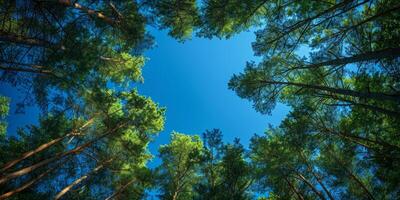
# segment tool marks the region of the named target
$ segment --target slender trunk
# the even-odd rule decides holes
[[[266,42],[269,44],[273,43],[279,40],[285,36],[289,34],[303,26],[322,16],[326,14],[334,11],[339,8],[344,6],[352,2],[354,0],[346,0],[333,6],[317,14],[312,17],[304,19],[295,23],[286,29],[289,29],[285,31],[283,31],[283,33],[269,41]]]
[[[131,180],[120,188],[119,190],[111,195],[104,200],[110,200],[121,194],[127,187],[133,183],[136,179],[133,179]]]
[[[4,183],[10,180],[21,176],[30,173],[40,167],[49,163],[50,163],[55,160],[63,158],[69,155],[77,154],[84,149],[95,143],[105,137],[112,133],[116,130],[122,126],[120,125],[119,125],[113,129],[108,131],[105,133],[86,143],[71,150],[63,153],[59,153],[52,157],[44,160],[32,165],[8,174],[0,178],[0,184]]]
[[[317,173],[314,172],[312,165],[308,162],[307,157],[303,154],[305,153],[300,152],[300,155],[303,160],[303,161],[306,165],[308,170],[314,177],[317,181],[324,191],[328,196],[330,200],[334,200],[333,196],[332,195],[325,185],[322,181],[320,177]]]
[[[394,111],[379,107],[367,104],[357,102],[343,98],[337,97],[338,96],[329,95],[329,97],[342,101],[353,104],[349,106],[359,106],[372,111],[377,112],[388,115],[389,116],[395,117],[399,117],[400,116],[400,112]]]
[[[48,41],[42,40],[36,38],[32,38],[24,36],[13,34],[15,33],[5,32],[0,30],[0,41],[8,42],[25,45],[32,46],[36,46],[48,48],[52,48],[58,45],[56,45]]]
[[[9,71],[20,72],[33,73],[43,75],[50,75],[54,76],[54,72],[53,74],[52,71],[48,70],[42,70],[38,69],[38,70],[22,68],[18,67],[10,67],[0,66],[0,70]]]
[[[88,178],[93,174],[96,173],[103,168],[107,163],[111,161],[111,159],[109,160],[104,162],[100,165],[94,169],[90,172],[83,176],[77,179],[67,186],[60,191],[55,197],[56,200],[60,199],[60,198],[72,189],[72,188]]]
[[[291,189],[298,197],[298,199],[303,200],[304,200],[304,197],[303,196],[294,186],[287,178],[284,178],[287,183]]]
[[[368,199],[373,200],[375,200],[374,196],[371,193],[361,180],[359,180],[357,176],[353,174],[350,170],[346,169],[347,173],[349,174],[351,178],[355,180],[365,192],[368,198]]]
[[[103,21],[112,26],[114,26],[118,24],[120,22],[107,16],[102,13],[86,7],[84,6],[83,6],[75,1],[75,3],[74,3],[70,0],[58,0],[58,3],[63,5],[66,6],[71,7],[74,9],[76,9],[90,16],[95,17]]]
[[[400,150],[400,147],[397,146],[386,142],[378,141],[363,137],[359,136],[357,136],[342,132],[334,130],[325,126],[321,127],[321,130],[333,134],[350,141],[353,142],[354,142],[364,147],[370,149],[368,148],[372,148],[366,144],[359,142],[362,141],[368,143],[373,143],[371,144],[378,145],[384,147],[389,147],[393,149]]]
[[[305,184],[309,186],[312,190],[320,199],[325,200],[325,197],[321,194],[322,193],[318,191],[312,183],[308,180],[300,173],[296,172],[298,178],[302,180]]]
[[[172,200],[176,200],[178,196],[178,191],[175,191],[173,195]]]
[[[351,178],[363,189],[366,194],[367,198],[371,200],[375,200],[374,196],[372,194],[364,184],[353,172],[344,165],[343,161],[342,161],[335,156],[334,155],[334,154],[329,151],[328,151],[331,157],[335,159],[339,164],[343,165],[344,170],[350,177]]]
[[[47,170],[41,174],[39,175],[35,178],[29,181],[20,187],[17,188],[13,190],[8,192],[1,195],[0,196],[0,200],[6,199],[28,188],[37,182],[45,176],[47,175],[56,169],[60,166],[60,164],[55,167],[51,168]]]
[[[389,101],[400,102],[400,98],[399,96],[382,93],[378,93],[372,92],[367,93],[351,90],[339,88],[327,87],[329,86],[313,85],[301,83],[293,82],[273,81],[263,80],[259,82],[266,84],[281,85],[287,85],[305,88],[309,89],[313,89],[332,93],[337,94],[362,98],[378,100],[385,101]]]
[[[311,169],[311,172],[317,181],[321,186],[322,188],[328,196],[330,200],[335,200],[330,192],[327,188],[323,183],[319,176],[313,171]]]
[[[367,18],[358,23],[348,27],[344,27],[344,29],[335,33],[330,36],[325,37],[320,40],[322,42],[324,42],[329,39],[335,37],[339,36],[340,34],[348,32],[357,28],[358,27],[363,25],[369,22],[373,21],[378,18],[389,14],[399,9],[400,9],[400,4],[396,4],[398,5],[393,6],[389,9],[385,11],[378,13],[377,14]]]
[[[294,68],[295,69],[310,69],[317,68],[330,65],[335,66],[344,65],[358,62],[362,62],[366,61],[383,59],[384,58],[388,58],[392,59],[395,58],[400,57],[400,48],[388,48],[376,51],[372,51],[356,55],[349,57],[340,58],[322,62],[308,65],[302,67]]]
[[[71,136],[76,134],[75,130],[74,132],[73,130],[72,132],[58,138],[52,140],[46,143],[41,145],[35,149],[30,151],[26,152],[20,157],[11,161],[10,161],[3,166],[0,171],[3,172],[12,167],[18,163],[50,147],[58,143],[64,139]],[[81,130],[92,124],[94,120],[94,117],[93,117],[90,119],[77,130]]]
[[[49,68],[44,66],[33,64],[18,62],[16,62],[0,59],[0,63],[5,63],[9,65],[22,66],[24,66],[40,70],[47,69]]]
[[[260,2],[247,16],[248,17],[245,17],[243,21],[245,25],[246,24],[249,22],[249,21],[262,6],[265,6],[263,5],[269,1],[270,0],[264,0]]]

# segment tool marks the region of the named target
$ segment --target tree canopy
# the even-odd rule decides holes
[[[160,199],[180,200],[193,199],[223,200],[270,199],[397,199],[400,194],[400,11],[400,3],[396,0],[326,0],[322,1],[256,0],[124,0],[117,1],[27,0],[9,1],[0,0],[0,83],[10,86],[26,98],[18,99],[16,111],[10,111],[10,97],[0,96],[0,199],[147,199],[152,192]],[[153,47],[154,39],[148,30],[149,26],[166,30],[170,36],[181,42],[197,37],[228,39],[245,31],[255,31],[256,38],[252,45],[254,53],[261,61],[248,61],[241,73],[234,74],[226,85],[240,97],[250,101],[256,111],[269,116],[279,102],[292,108],[278,127],[271,126],[252,137],[248,148],[242,145],[239,138],[231,142],[225,141],[219,129],[205,130],[202,136],[172,132],[169,143],[159,146],[157,156],[150,153],[148,146],[164,128],[166,109],[137,91],[136,85],[144,82],[142,71],[147,59],[143,52]],[[8,115],[13,112],[23,114],[27,105],[40,107],[39,117],[39,123],[19,128],[16,133],[7,133]],[[154,158],[161,162],[157,167],[149,167],[148,162]]]

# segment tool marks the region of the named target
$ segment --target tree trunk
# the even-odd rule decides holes
[[[60,199],[60,198],[68,192],[76,185],[80,183],[88,178],[93,174],[98,172],[100,170],[109,162],[111,162],[111,159],[104,162],[90,172],[83,176],[77,179],[73,182],[60,191],[55,197],[56,200]]]
[[[391,6],[391,8],[385,11],[383,11],[377,14],[367,18],[358,23],[348,27],[343,27],[344,29],[335,33],[332,35],[321,39],[321,42],[324,42],[329,39],[333,37],[336,37],[343,33],[346,33],[357,28],[358,27],[369,22],[373,21],[378,18],[384,16],[393,12],[399,9],[400,9],[400,4],[398,4],[394,6]]]
[[[35,149],[30,151],[26,152],[20,157],[11,161],[10,161],[3,166],[0,171],[3,172],[12,167],[18,163],[50,147],[58,143],[64,139],[68,137],[76,134],[75,130],[74,132],[73,130],[72,132],[58,138],[52,140],[46,143],[41,145]],[[94,117],[93,117],[90,119],[77,130],[81,130],[92,124],[94,120]]]
[[[345,166],[342,161],[335,156],[329,151],[328,151],[332,158],[333,158],[340,164],[344,166],[344,172],[348,174],[350,177],[351,178],[363,189],[366,194],[367,198],[371,200],[375,200],[374,196],[371,193],[361,180],[360,181],[356,175],[352,173],[352,171]]]
[[[396,118],[400,116],[400,112],[394,111],[379,107],[372,105],[361,103],[350,100],[343,98],[338,97],[333,95],[329,95],[329,97],[330,97],[337,100],[353,104],[349,106],[359,106],[372,111],[381,113],[392,117],[396,117]]]
[[[30,173],[40,167],[49,163],[50,163],[55,160],[63,158],[69,155],[76,154],[77,154],[84,149],[88,147],[94,143],[109,135],[122,126],[123,125],[119,125],[114,128],[114,129],[110,130],[105,133],[86,143],[73,149],[63,153],[59,153],[52,157],[44,160],[32,165],[8,174],[0,178],[0,184],[4,183],[10,180],[21,176]]]
[[[172,200],[176,200],[178,196],[178,192],[176,190],[173,195]]]
[[[311,172],[317,181],[321,186],[322,188],[328,196],[330,200],[335,200],[330,192],[327,188],[323,183],[319,176],[313,171],[312,172],[312,168],[311,170],[310,168]]]
[[[41,69],[36,70],[23,68],[17,67],[10,67],[0,66],[0,69],[6,71],[23,72],[29,73],[33,73],[43,75],[50,75],[54,76],[54,72],[53,74],[50,70],[39,70]]]
[[[325,200],[325,197],[321,194],[322,193],[318,191],[313,184],[306,179],[301,173],[296,172],[297,177],[301,180],[312,189],[312,190],[320,199]]]
[[[388,49],[383,49],[381,50],[368,52],[356,55],[349,57],[340,58],[332,60],[322,62],[313,64],[307,65],[303,67],[295,68],[293,69],[310,69],[317,68],[325,66],[333,65],[334,66],[344,65],[353,63],[366,61],[383,59],[384,58],[394,59],[395,58],[400,57],[400,48],[386,48]]]
[[[119,22],[120,21],[116,20],[104,15],[103,13],[93,10],[84,6],[83,6],[75,1],[75,3],[74,3],[70,0],[58,0],[58,3],[66,6],[71,7],[80,11],[87,14],[87,15],[95,17],[103,21],[112,26],[114,26],[118,24]]]
[[[0,30],[0,41],[8,42],[25,45],[30,46],[36,46],[48,48],[53,48],[58,45],[56,45],[48,41],[42,40],[36,38],[32,38],[24,36],[13,34],[15,33],[5,32]]]
[[[131,180],[120,188],[119,190],[105,199],[106,200],[110,200],[121,194],[127,187],[133,183],[136,179],[133,179]]]
[[[45,176],[47,175],[59,167],[61,163],[54,167],[49,169],[44,172],[35,178],[30,181],[29,181],[22,186],[18,188],[8,192],[1,195],[0,196],[0,200],[6,199],[28,188],[37,182]]]
[[[284,30],[282,31],[283,33],[269,41],[266,42],[269,44],[273,43],[279,40],[285,36],[289,34],[303,26],[324,15],[328,13],[332,12],[341,7],[345,6],[353,1],[354,0],[346,0],[333,6],[313,16],[302,20],[295,23],[287,28],[287,30]]]
[[[286,177],[285,180],[291,189],[298,197],[298,199],[303,200],[304,200],[304,197],[303,196],[294,186]]]
[[[346,140],[353,142],[362,146],[368,149],[372,148],[366,144],[359,142],[362,141],[368,143],[372,143],[372,144],[381,146],[382,147],[389,147],[393,149],[400,150],[400,147],[397,146],[386,142],[373,140],[371,139],[359,136],[351,135],[351,134],[338,131],[335,131],[334,129],[326,127],[323,123],[319,123],[323,125],[324,126],[320,127],[321,131],[323,131],[340,137]]]
[[[325,192],[328,196],[330,200],[334,200],[333,196],[332,195],[320,178],[319,175],[314,172],[312,165],[308,162],[307,157],[303,154],[305,153],[300,152],[300,155],[303,160],[303,161],[306,165],[308,170],[314,177]]]
[[[359,180],[357,176],[353,174],[350,170],[346,169],[347,173],[349,174],[351,178],[355,180],[365,192],[367,197],[369,198],[367,199],[374,200],[375,200],[374,196],[371,193],[361,180]]]
[[[347,96],[351,96],[361,98],[371,99],[385,101],[393,101],[399,103],[400,103],[400,96],[393,95],[382,93],[373,93],[375,92],[365,93],[357,91],[339,88],[327,87],[329,86],[313,85],[301,83],[293,82],[273,81],[263,80],[259,82],[266,84],[279,85],[286,85],[300,87],[309,89],[313,89],[317,90],[324,91]]]

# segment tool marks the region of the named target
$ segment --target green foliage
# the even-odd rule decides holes
[[[194,195],[192,185],[198,181],[198,175],[195,173],[198,169],[202,154],[203,144],[198,136],[193,136],[181,134],[174,131],[171,135],[171,141],[169,144],[161,146],[159,149],[159,156],[162,161],[162,165],[158,168],[157,183],[158,181],[162,193],[160,196],[161,199],[188,199],[193,198]]]
[[[194,27],[198,25],[199,18],[197,4],[195,0],[151,0],[149,2],[153,15],[156,16],[157,21],[162,29],[168,28],[169,30],[168,34],[173,37],[182,41],[191,37]]]
[[[9,110],[9,99],[7,97],[1,96],[0,97],[0,138],[4,138],[6,134],[7,128],[7,123],[5,119],[8,114]]]
[[[237,33],[246,30],[252,26],[260,24],[260,20],[267,10],[264,5],[268,1],[262,0],[205,0],[201,9],[202,17],[199,34],[201,36],[208,37],[217,36],[223,38],[228,38]]]
[[[148,189],[157,188],[162,199],[238,199],[252,199],[254,191],[261,195],[260,199],[396,199],[399,193],[400,115],[400,76],[399,63],[400,17],[398,0],[357,1],[216,0],[84,1],[0,1],[0,58],[1,82],[8,83],[26,93],[27,98],[17,103],[17,112],[26,105],[39,105],[43,110],[38,124],[19,129],[17,133],[6,133],[9,102],[8,97],[0,97],[0,195],[11,195],[13,199],[44,199],[56,197],[67,199],[145,199]],[[202,37],[228,38],[240,32],[259,27],[253,47],[255,55],[263,57],[260,63],[248,62],[243,72],[232,76],[228,86],[242,98],[250,100],[256,110],[269,115],[277,103],[284,103],[293,109],[278,127],[270,127],[263,136],[254,135],[248,152],[237,139],[230,145],[222,142],[222,133],[217,129],[204,132],[202,142],[200,137],[173,132],[170,143],[159,147],[159,157],[162,162],[155,170],[148,169],[148,161],[153,158],[147,146],[163,128],[165,111],[148,97],[141,96],[133,86],[143,82],[142,69],[146,60],[143,51],[153,46],[153,39],[145,29],[149,25],[168,30],[169,35],[181,41],[189,39],[194,33]]]
[[[232,199],[241,200],[250,199],[248,189],[251,185],[253,181],[250,164],[245,160],[246,158],[244,150],[244,147],[240,144],[238,139],[235,139],[234,143],[225,145],[224,150],[224,155],[221,160],[221,172],[220,170],[221,181],[220,185],[218,189],[219,190],[218,199]]]

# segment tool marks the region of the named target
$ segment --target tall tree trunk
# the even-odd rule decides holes
[[[135,178],[131,180],[120,188],[119,190],[111,195],[104,200],[110,200],[116,197],[122,193],[127,187],[133,183],[135,182],[133,181],[137,180]]]
[[[351,179],[352,179],[363,189],[366,194],[367,198],[371,200],[375,200],[374,196],[372,194],[369,190],[359,178],[349,169],[344,165],[343,161],[337,158],[334,154],[329,151],[328,151],[331,157],[337,161],[340,164],[344,166],[344,172],[349,175]]]
[[[341,98],[337,96],[333,95],[327,95],[331,98],[341,101],[346,102],[352,104],[349,106],[359,106],[369,110],[387,115],[387,116],[396,117],[396,118],[400,116],[400,112],[396,111],[390,110],[372,105],[356,102],[345,98]]]
[[[35,149],[30,151],[26,152],[20,157],[11,161],[10,161],[3,166],[0,171],[3,172],[12,167],[18,163],[48,148],[60,142],[64,139],[66,138],[77,134],[76,130],[74,131],[72,131],[72,132],[60,137],[52,140],[46,143],[41,145]],[[90,119],[77,130],[80,131],[93,123],[94,119],[94,117],[93,117]]]
[[[37,182],[50,173],[59,167],[61,163],[56,166],[47,170],[39,175],[35,178],[27,182],[23,185],[13,190],[8,192],[1,195],[0,196],[0,200],[6,199],[28,188]]]
[[[397,146],[386,142],[382,141],[373,140],[368,138],[354,135],[330,128],[325,125],[321,119],[321,122],[316,122],[317,125],[320,130],[329,134],[332,134],[349,141],[360,145],[368,149],[372,149],[370,148],[372,147],[362,142],[370,143],[374,145],[378,145],[382,147],[385,147],[393,149],[400,150],[400,147]]]
[[[44,69],[48,69],[48,67],[43,66],[39,65],[26,63],[20,62],[15,62],[7,60],[1,59],[0,58],[0,63],[6,63],[8,65],[23,66],[29,67],[31,68],[43,70]]]
[[[321,192],[316,189],[314,185],[301,174],[302,173],[296,172],[297,177],[296,175],[296,177],[303,181],[305,184],[309,186],[312,190],[320,199],[325,200],[325,198],[321,193]]]
[[[390,9],[383,11],[367,18],[356,24],[352,25],[348,27],[343,27],[343,30],[341,30],[329,36],[325,37],[324,37],[319,41],[324,42],[334,37],[338,37],[341,34],[343,34],[355,29],[369,22],[371,22],[377,19],[378,18],[389,14],[400,9],[400,4],[396,4],[396,5],[390,7]]]
[[[281,34],[271,40],[267,41],[268,45],[269,44],[273,43],[279,40],[285,36],[300,28],[305,25],[310,23],[314,20],[326,14],[334,11],[350,3],[355,0],[346,0],[342,2],[334,5],[331,7],[311,17],[298,21],[292,25],[287,28],[287,30],[283,30]]]
[[[350,176],[351,178],[357,182],[364,191],[365,192],[367,197],[369,198],[367,199],[374,200],[375,200],[374,196],[372,194],[369,190],[360,179],[349,170],[346,167],[346,171]]]
[[[302,83],[292,82],[274,81],[262,80],[261,83],[265,84],[280,85],[284,85],[300,87],[308,89],[313,89],[332,93],[337,94],[351,96],[361,98],[378,100],[385,101],[393,101],[399,103],[400,103],[400,96],[393,95],[382,93],[375,93],[373,92],[367,93],[351,90],[339,88],[327,87],[329,86],[314,85],[306,84]]]
[[[294,186],[287,178],[284,178],[287,183],[291,189],[298,197],[298,199],[303,200],[304,200],[304,197],[303,196]]]
[[[400,57],[400,48],[387,48],[381,50],[368,52],[356,55],[349,57],[340,58],[332,60],[322,62],[308,65],[300,67],[293,69],[310,69],[317,68],[325,66],[333,65],[334,66],[344,65],[358,62],[362,62],[366,61],[375,60],[386,58],[393,59],[399,57]]]
[[[42,70],[38,69],[38,70],[22,68],[18,67],[9,67],[1,66],[0,64],[0,70],[8,71],[21,72],[31,73],[43,75],[50,75],[55,76],[55,75],[52,71],[48,70]]]
[[[300,152],[300,155],[303,160],[303,161],[306,165],[309,172],[312,174],[324,191],[328,196],[330,200],[335,200],[330,192],[322,181],[320,177],[317,173],[314,172],[313,167],[309,162],[303,152]]]
[[[317,181],[321,186],[322,188],[328,196],[330,200],[335,200],[332,195],[320,178],[315,172],[311,170],[311,172]]]
[[[70,0],[58,0],[58,4],[59,3],[65,6],[71,7],[74,9],[76,9],[90,16],[95,17],[103,21],[112,26],[118,25],[117,24],[121,21],[113,19],[107,16],[102,13],[83,6],[75,1],[74,3]]]
[[[107,131],[107,132],[84,144],[73,149],[63,153],[59,153],[50,158],[44,160],[30,166],[5,175],[0,178],[0,184],[4,183],[10,180],[21,176],[30,173],[40,167],[49,163],[50,163],[55,160],[63,158],[67,156],[80,153],[81,151],[100,140],[105,137],[109,135],[119,128],[123,127],[122,126],[121,123],[111,130]]]
[[[112,159],[111,159],[104,162],[95,168],[90,172],[83,176],[77,179],[67,186],[60,191],[55,197],[56,200],[60,199],[63,196],[68,192],[76,185],[77,185],[88,178],[93,174],[96,173],[102,169],[107,163],[111,162]]]
[[[13,33],[9,32],[5,32],[0,30],[0,41],[8,42],[13,43],[25,45],[30,46],[35,46],[49,48],[53,48],[58,46],[48,41],[43,40],[35,38],[26,37],[26,36],[17,35]]]
[[[178,191],[176,191],[173,193],[172,200],[177,200],[178,195]]]

